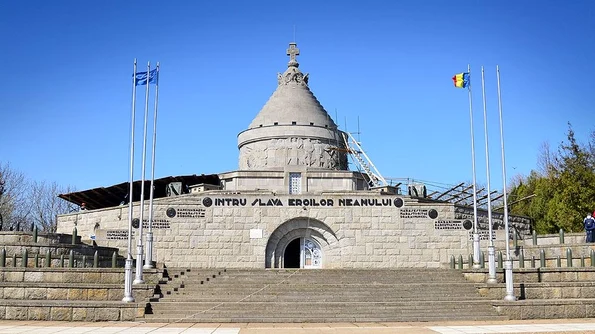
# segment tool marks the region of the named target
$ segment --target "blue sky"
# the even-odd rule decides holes
[[[0,81],[0,159],[34,180],[54,181],[81,190],[128,181],[132,62],[136,57],[142,70],[148,61],[161,63],[156,176],[216,173],[238,169],[237,133],[245,130],[276,88],[276,74],[285,70],[288,58],[284,53],[296,30],[301,71],[310,73],[310,89],[343,130],[358,132],[363,148],[385,177],[412,178],[448,184],[471,180],[470,126],[467,91],[452,86],[451,77],[471,65],[472,75],[478,183],[486,183],[486,174],[480,68],[485,66],[492,189],[501,187],[502,182],[495,66],[500,64],[507,171],[509,177],[535,169],[541,144],[547,141],[554,149],[566,136],[567,122],[571,122],[579,140],[584,142],[594,129],[595,81],[595,2],[586,0],[568,1],[425,1],[183,1],[167,2],[135,1],[6,1],[0,2],[0,61],[4,78]],[[144,91],[139,89],[137,102],[135,178],[140,179]]]

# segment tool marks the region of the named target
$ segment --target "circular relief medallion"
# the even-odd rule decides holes
[[[438,217],[438,212],[434,209],[430,209],[428,212],[429,217],[432,219],[434,219]]]
[[[140,222],[139,218],[134,218],[132,221],[132,227],[135,228],[139,228],[139,222]]]
[[[401,208],[404,204],[404,202],[402,198],[398,198],[394,199],[394,204],[397,208]]]
[[[212,199],[208,197],[204,197],[206,198],[203,198],[202,202],[205,207],[210,207],[213,203]]]
[[[176,215],[176,211],[175,209],[170,207],[166,211],[166,215],[170,218],[174,218]]]
[[[463,222],[463,226],[466,230],[470,230],[473,226],[473,225],[472,221],[468,220],[466,220]]]

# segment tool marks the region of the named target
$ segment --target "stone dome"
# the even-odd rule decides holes
[[[296,43],[290,43],[287,53],[290,57],[287,70],[282,74],[278,73],[278,87],[261,110],[253,120],[247,129],[238,135],[239,159],[240,170],[251,170],[278,169],[286,166],[297,165],[309,167],[339,170],[347,170],[347,158],[342,134],[335,123],[308,87],[308,74],[301,73],[296,57],[299,53]]]

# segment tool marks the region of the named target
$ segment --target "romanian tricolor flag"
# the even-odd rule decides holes
[[[461,73],[454,75],[452,78],[455,87],[460,88],[467,88],[470,83],[470,77],[469,73]]]

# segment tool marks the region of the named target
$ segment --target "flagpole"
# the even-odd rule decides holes
[[[134,302],[135,300],[132,294],[132,267],[133,263],[132,256],[132,231],[133,209],[133,196],[134,150],[134,140],[135,118],[136,81],[136,74],[137,62],[135,57],[133,68],[133,79],[132,83],[133,87],[132,100],[131,125],[130,157],[130,176],[129,181],[130,183],[128,201],[129,199],[128,218],[128,241],[127,258],[125,264],[125,277],[123,302]]]
[[[486,160],[487,195],[488,228],[489,232],[488,236],[489,240],[488,253],[488,277],[486,283],[493,284],[497,283],[495,268],[495,250],[493,240],[493,226],[491,206],[490,172],[489,151],[487,117],[487,106],[485,90],[485,83],[484,66],[481,67],[482,75],[482,87],[483,107],[484,129]]]
[[[471,80],[469,79],[468,91],[469,103],[471,130],[471,153],[472,161],[473,195],[473,207],[474,213],[473,220],[473,268],[480,268],[479,260],[480,252],[479,236],[477,226],[477,203],[476,180],[475,155],[474,134],[472,100]],[[468,64],[468,72],[470,77],[470,64]]]
[[[499,66],[497,65],[498,106],[499,110],[500,133],[501,145],[502,166],[503,188],[504,212],[504,217],[506,240],[506,260],[504,264],[506,285],[506,295],[503,300],[511,301],[515,301],[514,290],[513,286],[512,261],[510,253],[509,236],[509,223],[508,218],[507,195],[505,159],[503,132],[502,105],[501,101],[500,78]]]
[[[141,171],[141,189],[140,208],[139,229],[138,227],[139,234],[137,238],[137,255],[136,276],[133,284],[144,284],[143,275],[143,236],[144,214],[145,181],[146,159],[146,150],[147,128],[148,109],[149,99],[150,66],[150,61],[147,65],[146,81],[145,104],[144,120],[143,141],[142,166]]]
[[[153,210],[154,188],[155,162],[155,157],[157,121],[158,99],[159,73],[160,65],[158,61],[156,66],[155,99],[154,111],[153,132],[152,151],[151,174],[150,193],[149,204],[149,214],[148,231],[146,239],[146,255],[144,269],[150,269],[154,268],[152,257],[153,247],[153,234],[152,230]]]

